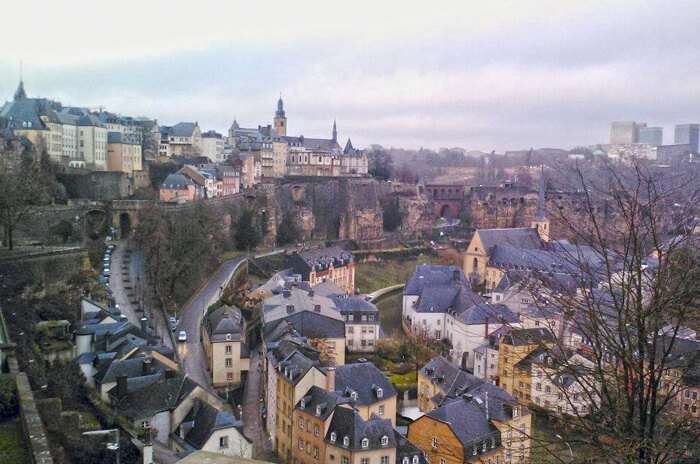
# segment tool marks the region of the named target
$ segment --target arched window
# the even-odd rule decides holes
[[[361,446],[364,450],[365,449],[369,447],[369,440],[367,438],[363,438],[361,442]]]

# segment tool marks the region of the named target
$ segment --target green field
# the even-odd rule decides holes
[[[0,464],[23,464],[31,462],[26,446],[23,439],[21,425],[18,418],[13,419],[0,422]]]
[[[375,262],[359,263],[356,268],[356,275],[355,279],[356,289],[361,293],[369,293],[379,289],[406,282],[414,272],[416,266],[419,264],[429,263],[431,260],[429,256],[422,255],[416,258],[411,258],[392,260],[386,259],[379,262]]]

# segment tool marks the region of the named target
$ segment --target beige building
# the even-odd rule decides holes
[[[133,175],[134,171],[143,171],[142,154],[142,150],[141,145],[130,140],[123,134],[117,132],[108,132],[107,160],[107,167],[109,171],[118,171]]]
[[[224,140],[223,136],[215,131],[211,130],[201,134],[201,155],[207,157],[213,163],[219,163],[224,161]]]
[[[313,385],[299,402],[294,409],[292,439],[293,444],[292,461],[298,464],[321,464],[325,462],[326,447],[325,438],[337,404],[347,404],[347,400],[340,397],[336,393]]]
[[[169,156],[199,156],[202,152],[202,132],[197,122],[181,122],[172,126],[160,126],[161,138],[161,142],[159,148],[159,153]]]
[[[325,438],[326,449],[325,459],[321,462],[343,464],[395,464],[397,444],[392,424],[389,420],[376,417],[366,419],[354,409],[340,405],[335,407],[335,411],[329,425]],[[301,461],[305,463],[311,461]]]
[[[239,308],[224,305],[207,314],[203,322],[202,341],[207,358],[209,371],[212,377],[212,383],[214,387],[234,386],[242,383],[244,374],[249,370],[249,353],[246,342],[246,324]]]

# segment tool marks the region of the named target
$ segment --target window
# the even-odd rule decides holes
[[[232,358],[226,358],[225,361],[225,367],[227,368],[231,368],[233,364],[232,362]]]
[[[402,460],[402,464],[410,464],[410,461],[408,457],[404,457]]]
[[[381,446],[388,446],[388,436],[384,435],[386,436],[382,436],[381,441]]]
[[[536,389],[537,391],[541,391],[542,390],[541,385],[540,383],[536,383]]]
[[[551,388],[548,384],[546,387],[545,385],[545,392],[547,393],[551,393]]]
[[[361,458],[361,464],[369,464],[369,458]]]
[[[301,417],[298,422],[299,427],[302,431],[304,428],[304,421]]]
[[[384,405],[380,405],[378,408],[378,412],[379,416],[384,416],[385,411],[385,407]]]
[[[300,439],[302,438],[298,439],[298,448],[301,450],[305,449],[304,448],[304,443],[302,439]]]
[[[440,464],[446,464],[446,460],[444,458],[440,458]]]
[[[335,443],[336,442],[337,436],[336,432],[331,432],[330,437],[330,441],[331,443]]]
[[[222,448],[228,448],[229,446],[228,436],[224,436],[219,438],[219,447]]]
[[[319,448],[315,446],[314,445],[313,455],[315,459],[318,459],[319,457]]]
[[[232,346],[230,345],[226,345],[225,348],[225,354],[229,355],[232,354]]]
[[[145,429],[149,429],[150,428],[150,424],[149,421],[142,421],[141,426],[141,428]]]
[[[369,440],[367,438],[363,438],[361,441],[361,446],[364,450],[365,449],[369,447]]]
[[[382,398],[383,396],[383,389],[381,388],[377,388],[376,390],[376,394],[377,398]]]
[[[341,464],[349,464],[349,458],[346,456],[342,456],[341,459]]]
[[[437,437],[433,437],[432,440],[432,447],[433,449],[437,449],[439,444],[438,439]]]
[[[317,425],[315,425],[314,428],[314,434],[315,436],[319,436],[320,432],[319,426]]]
[[[415,456],[413,456],[412,460],[412,464],[418,464],[419,462],[419,458],[416,454]]]
[[[345,446],[345,447],[349,446],[349,438],[348,436],[344,436],[343,439],[343,446]]]

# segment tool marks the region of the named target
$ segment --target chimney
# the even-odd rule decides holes
[[[461,280],[460,271],[458,270],[453,270],[453,282],[458,282]]]
[[[335,367],[330,366],[332,367],[327,367],[326,371],[326,390],[329,391],[334,391],[335,389]]]
[[[314,307],[314,311],[318,313],[322,312],[321,311],[321,305],[319,304],[315,304]]]
[[[145,357],[144,359],[143,357],[142,368],[142,374],[144,375],[148,375],[152,374],[152,359],[149,357]]]
[[[148,333],[148,320],[146,317],[142,317],[140,320],[141,331],[142,331],[144,335],[147,335]]]
[[[119,375],[121,376],[117,376],[116,380],[117,386],[116,385],[117,391],[117,397],[121,399],[122,398],[126,396],[127,392],[127,376],[123,375]]]
[[[294,313],[294,305],[290,305],[292,304],[286,306],[286,311],[289,315],[290,314]]]

